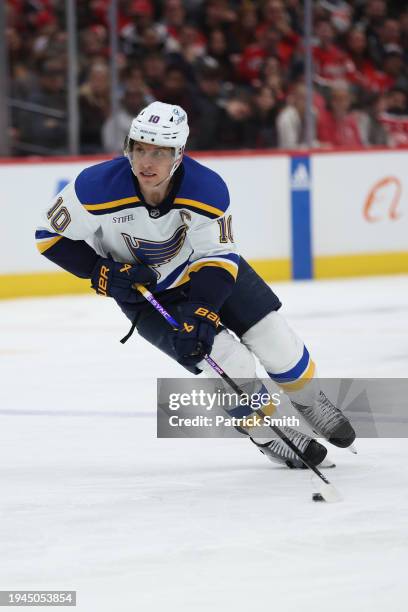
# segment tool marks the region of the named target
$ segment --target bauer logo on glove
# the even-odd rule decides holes
[[[96,290],[98,294],[106,296],[108,295],[107,293],[108,279],[109,269],[108,267],[104,265],[100,267],[99,275],[98,286]]]
[[[174,334],[173,343],[176,358],[179,363],[188,367],[196,366],[207,354],[210,354],[220,320],[218,314],[206,305],[188,302],[180,306],[180,315],[179,319],[182,321],[182,328]]]
[[[149,290],[154,290],[157,283],[157,277],[154,271],[142,263],[132,264],[120,262],[116,262],[111,258],[100,258],[97,262],[93,271],[91,279],[91,287],[100,295],[113,297],[120,303],[137,303],[140,299],[140,295],[132,285],[140,284],[149,288]]]
[[[194,313],[195,316],[206,318],[216,326],[217,328],[220,323],[220,319],[218,315],[218,314],[203,307],[199,307]]]

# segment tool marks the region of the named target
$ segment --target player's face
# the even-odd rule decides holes
[[[132,151],[132,163],[133,171],[141,186],[146,188],[153,187],[168,177],[171,171],[174,161],[174,148],[161,147],[143,143],[135,142]]]

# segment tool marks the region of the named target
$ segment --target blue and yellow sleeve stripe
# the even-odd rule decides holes
[[[201,214],[211,219],[215,219],[223,216],[225,211],[219,208],[209,204],[192,199],[186,198],[175,198],[173,204],[173,208],[182,208],[190,210],[193,212]]]
[[[136,196],[131,197],[123,198],[122,199],[99,203],[84,203],[83,206],[86,210],[92,214],[97,215],[107,214],[111,213],[115,213],[129,208],[133,208],[142,205],[140,198]]]
[[[239,255],[232,253],[230,254],[203,257],[189,264],[187,269],[178,281],[173,286],[175,287],[185,283],[190,279],[190,273],[196,272],[205,267],[214,267],[223,269],[231,274],[235,281],[238,273]]]
[[[64,237],[56,233],[49,232],[45,230],[38,230],[35,232],[36,246],[40,253],[43,253],[53,246]]]
[[[311,358],[306,347],[304,347],[303,353],[301,358],[296,365],[286,372],[280,373],[274,373],[268,372],[268,374],[280,387],[286,391],[298,391],[307,385],[314,376],[316,368],[315,364]]]

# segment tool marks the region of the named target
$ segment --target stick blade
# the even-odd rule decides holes
[[[325,502],[334,503],[344,500],[341,494],[338,490],[333,484],[329,482],[325,482],[320,478],[313,474],[312,481],[312,485],[315,491],[319,493]]]

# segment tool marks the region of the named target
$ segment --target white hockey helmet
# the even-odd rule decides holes
[[[139,114],[133,119],[125,145],[125,153],[132,165],[131,154],[132,145],[135,141],[163,147],[170,147],[175,149],[175,161],[169,176],[171,177],[181,162],[182,157],[189,133],[187,114],[180,106],[159,102],[153,102],[139,112]]]

